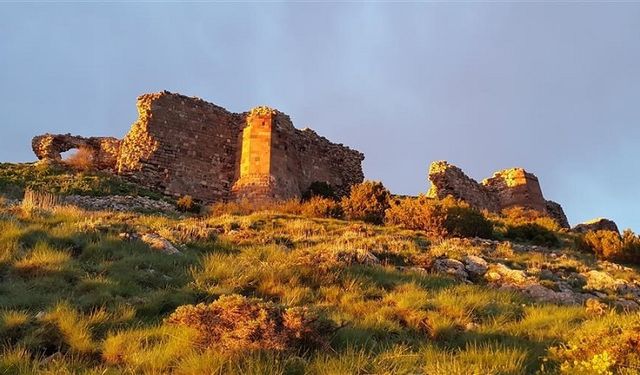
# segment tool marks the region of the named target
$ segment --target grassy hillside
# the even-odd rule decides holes
[[[619,297],[613,292],[602,292],[605,303],[569,304],[543,302],[520,290],[482,277],[466,278],[438,270],[434,264],[443,259],[463,260],[469,255],[480,256],[489,263],[488,275],[506,267],[553,290],[566,281],[577,293],[586,287],[582,279],[573,281],[569,277],[605,267],[593,255],[577,251],[565,241],[562,248],[530,247],[504,242],[428,238],[425,232],[333,219],[319,219],[270,211],[241,215],[219,214],[179,217],[133,213],[87,212],[74,207],[55,207],[45,210],[27,210],[19,206],[2,206],[0,216],[0,373],[101,374],[139,373],[216,374],[474,374],[637,373],[639,368],[640,315],[613,303]],[[175,245],[181,254],[168,255],[141,240],[144,233],[154,233]],[[634,268],[614,267],[607,272],[631,285],[640,277]]]
[[[21,198],[26,188],[63,195],[83,195],[96,196],[119,195],[139,195],[159,199],[163,197],[161,195],[139,186],[125,181],[118,177],[106,173],[94,172],[73,172],[69,169],[62,166],[50,166],[43,164],[26,163],[22,164],[0,163],[0,194],[9,198]]]

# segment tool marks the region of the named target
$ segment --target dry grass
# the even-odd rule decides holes
[[[60,205],[60,200],[58,196],[47,192],[43,192],[35,191],[31,189],[27,188],[25,191],[23,201],[22,199],[21,208],[26,212],[33,212],[37,210],[41,210],[45,211],[53,209]]]
[[[88,148],[84,147],[80,147],[66,159],[63,162],[70,167],[75,170],[84,172],[92,170],[94,165],[94,155],[92,151]]]

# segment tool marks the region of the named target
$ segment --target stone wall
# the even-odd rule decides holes
[[[34,137],[32,141],[32,149],[40,161],[57,163],[62,161],[62,153],[76,149],[83,149],[89,151],[91,156],[91,162],[94,167],[101,170],[111,170],[115,169],[121,144],[121,141],[116,138],[108,137],[91,137],[87,138],[78,136],[73,136],[69,134],[61,135],[46,134]]]
[[[491,192],[491,194],[497,196],[501,208],[516,206],[520,206],[533,209],[539,211],[546,211],[546,201],[543,196],[537,177],[521,168],[512,168],[496,172],[493,176],[482,181],[481,184]]]
[[[199,200],[212,201],[228,198],[230,189],[237,175],[239,149],[238,138],[244,122],[244,116],[231,113],[223,108],[199,99],[166,92],[148,94],[140,96],[137,103],[139,117],[123,140],[121,152],[118,162],[118,173],[132,178],[142,184],[175,196],[189,195]]]
[[[463,200],[472,206],[482,210],[495,211],[499,211],[501,207],[498,197],[476,181],[468,176],[459,168],[444,161],[435,161],[430,166],[428,176],[431,182],[431,186],[427,194],[428,197],[442,199],[448,196],[452,196],[457,199]]]
[[[429,169],[429,179],[431,183],[431,187],[427,195],[433,198],[442,198],[449,196],[462,200],[479,209],[495,212],[508,208],[517,206],[532,209],[543,213],[553,218],[564,228],[569,228],[569,224],[562,208],[557,202],[545,200],[537,177],[521,168],[506,169],[495,173],[491,178],[486,179],[479,183],[469,177],[459,168],[444,161],[437,161],[432,163]]]
[[[115,169],[117,173],[144,185],[169,195],[180,196],[188,195],[205,202],[243,198],[255,200],[268,199],[285,199],[299,197],[315,181],[327,182],[340,194],[347,194],[352,184],[361,182],[364,178],[361,165],[364,155],[340,144],[335,144],[309,130],[296,130],[287,114],[265,107],[259,107],[247,113],[234,113],[198,98],[165,92],[141,95],[137,100],[138,118],[122,141],[112,138],[88,138],[46,135],[34,138],[33,147],[39,158],[60,159],[60,152],[85,145],[96,152],[96,159],[101,161],[98,169]],[[107,144],[118,148],[107,148]]]
[[[577,225],[572,230],[579,233],[584,233],[592,231],[611,231],[619,233],[618,225],[613,221],[605,218],[596,218],[589,221],[581,223]]]

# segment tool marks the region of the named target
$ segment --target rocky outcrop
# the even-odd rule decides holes
[[[555,219],[563,228],[569,228],[569,224],[562,208],[558,203],[546,200],[543,195],[537,177],[521,168],[506,169],[495,173],[491,178],[486,179],[479,183],[469,177],[459,168],[444,161],[436,161],[430,165],[428,178],[431,182],[431,187],[427,194],[429,197],[441,199],[450,196],[465,201],[477,209],[495,212],[512,207],[523,207],[541,212]]]
[[[431,187],[427,194],[429,197],[442,199],[448,196],[452,196],[457,199],[463,200],[472,206],[482,210],[495,211],[499,211],[501,207],[497,196],[493,194],[486,188],[473,179],[469,177],[459,168],[444,161],[435,161],[430,165],[428,177],[431,182]]]
[[[259,107],[247,113],[232,113],[221,107],[200,99],[164,91],[140,96],[137,102],[138,118],[122,141],[114,138],[85,138],[66,135],[44,135],[33,138],[33,149],[39,159],[56,161],[61,159],[60,153],[75,148],[90,149],[96,169],[114,169],[117,173],[143,185],[173,196],[189,195],[197,200],[208,202],[233,199],[285,199],[299,197],[315,182],[326,182],[340,195],[348,193],[351,186],[363,180],[362,163],[364,155],[341,144],[333,143],[309,129],[297,130],[287,114],[265,107]]]
[[[81,149],[89,151],[91,156],[91,163],[94,168],[101,170],[111,170],[115,169],[119,154],[121,141],[116,138],[110,137],[91,137],[87,138],[68,134],[62,135],[46,134],[34,137],[32,141],[32,149],[40,161],[56,163],[62,161],[62,153],[76,149]]]
[[[597,218],[586,222],[582,223],[575,226],[572,230],[579,233],[585,233],[591,231],[598,231],[602,230],[609,231],[613,231],[619,233],[618,227],[614,221],[604,218]]]
[[[497,197],[500,208],[505,208],[517,206],[524,207],[538,211],[544,212],[546,209],[546,201],[543,196],[537,177],[521,168],[512,168],[496,172],[493,176],[482,181],[481,185],[487,189],[493,196]]]

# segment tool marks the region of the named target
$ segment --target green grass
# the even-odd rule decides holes
[[[311,219],[274,213],[234,216],[177,218],[148,214],[89,212],[71,208],[26,214],[18,208],[3,208],[0,217],[0,373],[17,374],[133,373],[218,374],[539,374],[579,371],[604,363],[598,356],[609,347],[623,351],[615,337],[632,340],[640,327],[638,314],[611,311],[605,316],[590,315],[582,306],[562,306],[532,302],[517,293],[495,289],[483,284],[465,284],[450,277],[422,271],[415,266],[442,254],[456,258],[483,251],[458,241],[430,242],[417,232],[330,219]],[[341,328],[327,338],[330,347],[308,352],[297,348],[282,352],[227,353],[198,345],[191,330],[168,325],[164,320],[180,305],[215,301],[219,296],[235,293],[291,306],[306,306],[319,310]],[[495,256],[522,267],[591,267],[594,258],[565,248],[566,258],[553,261],[545,252],[517,253],[505,248]],[[142,242],[125,240],[119,234],[125,231],[141,232],[153,230],[179,246],[183,255],[169,256],[152,250]],[[378,265],[357,261],[358,252],[369,252],[382,261]],[[629,354],[627,368],[637,365],[637,358]],[[638,278],[637,274],[627,270],[625,277]]]
[[[49,166],[44,164],[22,163],[24,164],[0,163],[0,195],[14,199],[20,199],[26,188],[61,195],[82,195],[97,196],[120,195],[138,195],[145,196],[155,199],[163,199],[162,195],[129,182],[125,181],[119,177],[107,173],[95,172],[73,172],[61,166]]]

